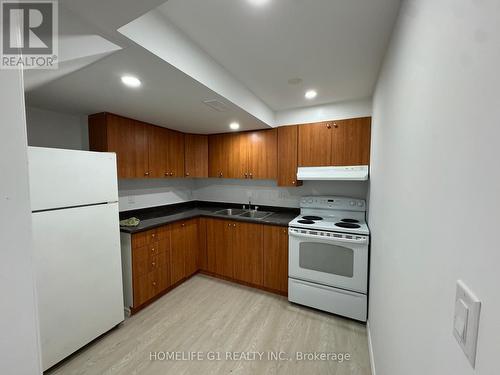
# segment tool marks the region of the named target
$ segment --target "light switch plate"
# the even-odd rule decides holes
[[[457,341],[461,347],[473,368],[475,367],[477,341],[479,325],[479,319],[481,306],[481,302],[465,284],[462,280],[458,280],[455,302],[455,311],[453,329],[453,333]]]

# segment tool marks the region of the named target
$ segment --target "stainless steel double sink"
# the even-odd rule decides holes
[[[273,214],[273,212],[260,211],[252,210],[238,209],[228,208],[230,209],[225,209],[214,212],[218,215],[230,216],[228,217],[235,216],[249,218],[258,219],[256,220],[261,220]]]

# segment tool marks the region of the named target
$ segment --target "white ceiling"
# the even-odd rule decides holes
[[[161,0],[85,0],[61,0],[62,16],[79,18],[78,33],[70,27],[65,31],[71,38],[60,47],[83,52],[57,72],[40,71],[30,73],[33,84],[27,87],[27,105],[62,112],[86,115],[102,111],[108,111],[188,132],[213,133],[228,131],[228,122],[239,121],[243,129],[257,129],[275,125],[276,111],[370,97],[398,9],[399,0],[270,0],[267,5],[259,8],[251,6],[247,0]],[[119,81],[121,73],[134,73],[144,82],[139,90],[126,89]],[[218,99],[228,104],[229,112],[218,112],[204,105],[202,100]],[[136,24],[136,35],[143,34],[142,41],[116,30]],[[308,87],[318,90],[318,98],[307,102],[302,95]],[[102,46],[103,38],[121,50],[111,54]],[[301,77],[304,84],[292,86],[286,82],[295,77]],[[149,27],[152,19],[165,24],[165,29]],[[173,27],[177,35],[169,40],[166,36]],[[72,41],[77,39],[85,44],[78,48]],[[93,40],[99,41],[100,45],[88,45]],[[86,38],[72,38],[81,34]]]
[[[85,115],[106,111],[182,131],[204,134],[228,131],[228,124],[234,120],[239,122],[242,130],[264,128],[268,126],[162,60],[138,46],[126,48],[80,70],[49,83],[26,94],[27,105],[61,112]],[[120,78],[122,74],[133,74],[139,76],[143,84],[141,88],[129,89],[122,85]],[[228,105],[228,112],[218,112],[205,105],[203,100],[217,99]]]
[[[170,0],[158,8],[168,19],[273,109],[277,110],[370,97],[373,91],[381,64],[400,5],[400,0],[269,0],[267,4],[256,7],[248,0]],[[318,91],[318,97],[312,101],[305,100],[304,91],[312,87]],[[303,84],[294,86],[288,84],[288,80],[297,77],[303,79]]]

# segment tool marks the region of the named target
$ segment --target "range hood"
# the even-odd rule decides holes
[[[368,165],[361,166],[330,167],[298,167],[297,180],[336,181],[364,181],[368,180]]]

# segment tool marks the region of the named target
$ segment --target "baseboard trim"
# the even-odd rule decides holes
[[[370,327],[370,323],[368,320],[366,325],[368,341],[369,352],[369,356],[371,369],[372,375],[376,375],[376,371],[374,357],[373,350],[371,332]]]

